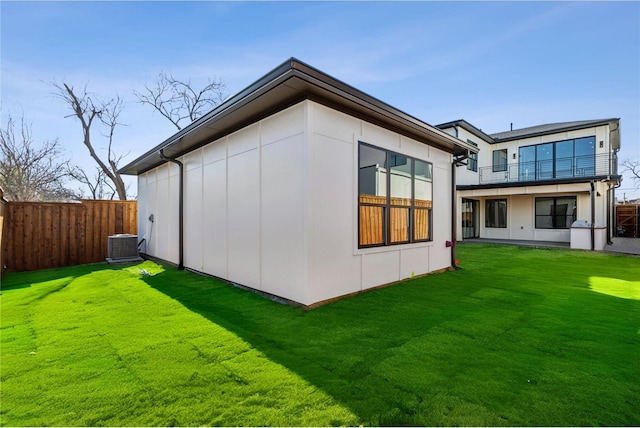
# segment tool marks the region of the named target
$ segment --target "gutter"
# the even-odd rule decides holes
[[[183,193],[184,195],[183,187],[184,189],[183,180],[183,164],[176,159],[165,156],[163,150],[165,149],[160,149],[158,153],[161,159],[170,162],[177,164],[180,170],[179,175],[179,255],[178,270],[184,270],[184,244],[183,246],[184,238],[184,226],[183,215],[184,210]]]

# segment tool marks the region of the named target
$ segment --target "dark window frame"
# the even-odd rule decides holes
[[[595,175],[596,171],[595,161],[597,152],[596,147],[596,135],[579,137],[541,143],[518,147],[518,170],[521,170],[523,163],[520,161],[522,149],[534,148],[534,160],[526,163],[533,163],[535,176],[534,179],[520,180],[523,181],[532,181],[544,179],[545,172],[551,175],[552,179],[561,178],[568,178]],[[540,170],[537,147],[547,144],[552,145],[552,158],[548,161],[551,166],[551,171],[546,171]],[[591,140],[594,149],[592,154],[584,155],[577,155],[577,141]],[[570,157],[557,157],[557,145],[568,142],[572,142],[572,149],[573,155]],[[564,170],[559,170],[558,159],[571,159],[571,174],[566,177],[560,173]],[[586,166],[578,166],[585,165],[585,159],[591,162]],[[520,172],[519,178],[523,177],[521,172]],[[586,175],[583,170],[587,171]]]
[[[474,172],[478,172],[478,154],[476,153],[469,153],[469,156],[467,162],[467,170],[473,171]],[[468,143],[476,147],[478,145],[470,140],[467,140],[467,144]]]
[[[358,174],[358,197],[357,201],[358,207],[357,225],[358,229],[358,249],[381,247],[416,243],[433,242],[433,163],[386,149],[362,141],[358,141],[358,168],[360,168],[360,146],[366,146],[385,153],[385,179],[386,187],[385,204],[377,203],[361,202],[360,183],[360,174]],[[391,156],[402,157],[406,158],[410,162],[411,200],[410,205],[401,205],[392,203],[391,189],[391,172],[392,168],[389,161]],[[361,218],[362,212],[361,207],[377,207],[382,208],[382,243],[367,244],[362,245],[361,232]],[[427,207],[416,205],[415,192],[415,165],[416,161],[427,164],[430,171],[431,197],[431,208]],[[392,241],[391,220],[391,214],[393,208],[398,209],[400,208],[408,210],[408,232],[407,230],[408,239],[400,241]],[[416,231],[414,225],[417,211],[427,211],[427,219],[428,237],[425,239],[416,239]]]
[[[508,200],[505,198],[498,199],[485,199],[485,228],[507,228],[508,222]],[[504,204],[504,225],[500,224],[499,205],[503,202]],[[494,214],[491,216],[489,216],[489,204],[494,204],[495,206],[493,210],[491,210]]]
[[[498,150],[493,150],[492,155],[492,172],[503,172],[508,170],[508,149],[496,149]],[[499,161],[503,160],[505,162],[496,162],[496,155],[500,153],[504,153],[504,157],[497,160]]]
[[[534,225],[535,229],[550,230],[567,230],[571,228],[571,224],[577,219],[577,196],[557,196],[555,197],[536,197],[534,201]],[[562,215],[557,214],[557,200],[568,199],[573,200],[573,205],[575,208],[570,215],[566,213]],[[553,201],[551,213],[547,214],[537,214],[537,208],[538,202],[545,202],[547,201]],[[539,218],[547,218],[551,216],[552,227],[543,227],[539,226],[538,221]],[[561,217],[565,218],[563,222],[557,221]],[[571,217],[571,221],[567,222],[567,217]],[[563,226],[559,228],[558,223]]]

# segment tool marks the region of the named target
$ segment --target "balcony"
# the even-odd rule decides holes
[[[544,181],[599,177],[604,176],[617,175],[617,155],[605,153],[585,156],[552,159],[533,162],[524,162],[505,165],[499,165],[479,168],[479,184],[488,184]]]

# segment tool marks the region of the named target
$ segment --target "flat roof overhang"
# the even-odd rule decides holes
[[[555,179],[549,180],[529,181],[494,183],[478,185],[457,185],[456,189],[460,191],[505,188],[542,186],[581,183],[587,183],[594,181],[598,182],[603,181],[615,182],[619,183],[622,177],[621,175],[601,175],[603,176],[598,176],[586,178],[583,177],[579,178]]]
[[[446,133],[295,59],[291,58],[245,89],[221,104],[204,116],[186,127],[119,170],[122,175],[138,175],[167,162],[160,157],[159,151],[163,150],[165,156],[176,158],[306,99],[314,101],[393,131],[457,156],[479,152],[477,148]]]

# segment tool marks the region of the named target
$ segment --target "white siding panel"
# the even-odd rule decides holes
[[[185,266],[199,271],[203,271],[203,230],[202,211],[203,207],[202,190],[202,167],[197,167],[196,157],[190,157],[192,167],[185,172],[184,207],[184,262]]]
[[[314,119],[314,132],[318,134],[349,143],[353,143],[353,135],[361,135],[361,122],[360,120],[316,103],[312,103]]]
[[[156,178],[156,170],[151,170],[146,173],[147,177],[147,187],[146,191],[147,207],[147,217],[153,215],[154,219],[157,212],[156,197],[157,193]],[[157,227],[156,223],[147,220],[147,243],[148,241],[147,253],[152,256],[157,256]]]
[[[366,142],[384,148],[396,151],[398,151],[400,144],[400,135],[381,127],[366,122],[362,122],[362,136]]]
[[[309,227],[309,288],[308,303],[320,301],[360,290],[360,258],[353,254],[356,218],[355,211],[355,187],[353,166],[354,162],[354,145],[315,134],[310,143],[309,189],[308,196],[310,222]]]
[[[203,155],[203,164],[206,165],[210,163],[217,162],[225,159],[226,155],[226,138],[223,138],[207,145],[202,149]]]
[[[156,256],[164,260],[169,260],[169,237],[171,233],[170,227],[177,227],[170,224],[169,195],[169,169],[167,165],[157,168],[157,180],[156,211],[154,215],[154,226],[157,239],[157,243]]]
[[[203,272],[223,278],[227,278],[227,225],[226,184],[226,161],[220,161],[203,166],[203,173],[203,267]]]
[[[267,145],[295,135],[299,135],[304,133],[304,103],[300,103],[261,121],[261,145]]]
[[[401,256],[401,264],[400,275],[401,279],[410,278],[415,275],[421,275],[430,272],[429,265],[429,246],[424,246],[422,247],[406,248],[402,249]]]
[[[258,150],[252,150],[228,159],[228,279],[249,287],[260,289],[260,207],[259,198],[260,188],[259,159]]]
[[[262,190],[261,205],[261,231],[262,275],[261,282],[263,291],[299,302],[303,300],[306,283],[306,257],[304,233],[305,213],[305,155],[304,136],[300,134],[263,147],[261,153],[261,186]],[[288,125],[285,120],[284,129]],[[280,117],[284,120],[290,118]]]
[[[433,203],[433,246],[429,253],[429,266],[431,270],[437,270],[445,268],[451,265],[451,255],[450,248],[446,248],[446,242],[452,238],[451,233],[452,228],[451,193],[451,168],[449,163],[433,163],[433,190],[434,194]],[[439,151],[432,148],[432,154]]]
[[[259,140],[259,124],[254,124],[240,130],[228,136],[227,141],[227,152],[229,157],[231,157],[257,148]]]
[[[145,173],[138,176],[137,182],[138,192],[138,203],[137,212],[138,210],[137,233],[139,243],[144,237],[145,242],[141,248],[141,252],[146,252],[146,246],[148,246],[147,239],[148,214],[147,213],[148,208],[147,185],[147,175]]]
[[[177,264],[179,261],[179,202],[180,180],[179,174],[180,168],[174,162],[170,164],[169,182],[168,215],[169,220],[168,225],[168,243],[167,260]]]
[[[362,266],[363,275],[362,282],[362,288],[366,289],[385,284],[391,283],[400,280],[400,251],[398,249],[377,253],[372,253],[363,255]]]

